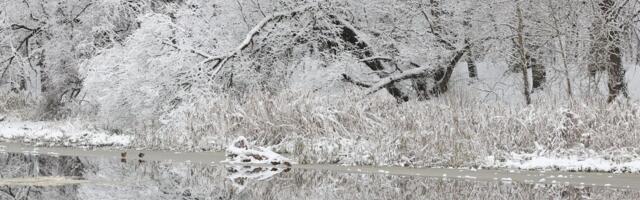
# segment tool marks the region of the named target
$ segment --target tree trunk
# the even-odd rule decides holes
[[[546,81],[546,71],[545,66],[539,63],[538,63],[537,59],[533,58],[529,59],[529,60],[532,71],[532,88],[535,89],[542,89],[544,84]]]
[[[524,25],[521,7],[520,2],[517,3],[516,12],[518,24],[517,27],[517,40],[518,50],[520,58],[521,63],[520,64],[523,77],[523,92],[525,99],[527,105],[531,104],[531,100],[529,88],[528,72],[527,68],[528,64],[527,53],[525,48],[524,31]]]
[[[469,45],[469,41],[467,38],[465,41],[467,54],[467,58],[466,60],[468,68],[468,74],[469,78],[475,79],[479,78],[478,77],[477,67],[474,60],[473,55],[471,51],[471,45]]]
[[[607,42],[605,51],[606,55],[606,62],[605,67],[608,72],[609,79],[608,83],[609,95],[607,102],[612,102],[619,95],[622,90],[626,95],[626,88],[624,80],[625,72],[622,63],[620,43],[620,34],[616,27],[612,27],[606,26],[606,23],[616,21],[615,16],[610,16],[615,3],[613,0],[603,0],[599,5],[603,16],[605,16],[600,28],[607,28],[610,30],[602,30],[602,33],[606,33],[606,40]],[[599,36],[604,37],[601,33]]]
[[[470,44],[470,35],[472,34],[471,15],[472,11],[470,10],[465,10],[465,18],[463,22],[463,25],[466,31],[465,38],[464,42],[465,42],[467,54],[466,59],[467,64],[468,68],[468,74],[469,78],[476,79],[478,76],[477,68],[476,64],[474,60],[474,56],[472,52],[472,47]]]
[[[608,103],[612,102],[620,93],[622,90],[626,95],[626,85],[624,81],[625,71],[622,64],[621,55],[621,50],[618,43],[619,39],[619,32],[611,30],[609,34],[609,42],[613,45],[609,47],[607,64],[609,79],[608,84],[609,92]]]
[[[551,7],[551,15],[553,19],[553,24],[555,28],[556,32],[555,38],[556,37],[557,38],[561,57],[562,59],[562,63],[564,68],[564,72],[565,80],[567,88],[566,89],[568,97],[571,99],[573,98],[573,93],[570,74],[569,69],[567,57],[567,53],[565,50],[565,42],[564,44],[561,28],[555,7]]]

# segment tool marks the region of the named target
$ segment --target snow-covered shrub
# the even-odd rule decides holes
[[[172,101],[179,96],[177,77],[182,68],[184,60],[189,58],[171,52],[162,42],[174,36],[175,30],[169,17],[161,14],[150,14],[140,17],[141,27],[128,38],[123,46],[117,46],[107,50],[85,63],[84,71],[86,75],[85,90],[88,102],[98,106],[98,117],[100,122],[123,129],[140,128],[141,125],[157,122],[158,118]]]
[[[9,82],[16,85],[16,89],[27,97],[34,114],[31,118],[36,119],[57,119],[69,117],[74,113],[75,106],[83,101],[81,93],[84,81],[78,70],[80,63],[93,57],[104,49],[109,48],[121,42],[137,28],[136,19],[139,15],[162,5],[149,0],[132,1],[122,0],[26,0],[24,1],[7,1],[2,3],[2,8],[8,12],[2,12],[2,20],[0,24],[0,51],[2,66],[0,82]]]

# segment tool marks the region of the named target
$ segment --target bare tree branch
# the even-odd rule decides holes
[[[466,46],[456,52],[453,57],[448,64],[446,68],[433,68],[429,66],[425,66],[419,67],[413,69],[407,70],[402,73],[389,76],[382,79],[375,84],[370,87],[366,94],[366,95],[370,95],[391,84],[393,84],[403,80],[419,78],[428,77],[433,77],[436,81],[436,85],[430,92],[433,94],[437,94],[445,92],[447,89],[447,85],[453,72],[453,70],[457,64],[467,51]]]
[[[450,50],[454,50],[456,49],[454,45],[450,42],[442,37],[442,36],[439,32],[435,30],[433,22],[432,22],[428,16],[428,15],[423,9],[421,12],[429,24],[430,31],[436,38],[439,43],[443,44],[446,49]]]
[[[212,67],[213,71],[212,76],[214,76],[223,68],[225,63],[239,54],[249,45],[255,36],[259,34],[260,30],[264,27],[269,23],[273,21],[280,20],[287,17],[293,16],[299,13],[307,11],[312,8],[316,7],[318,4],[310,4],[290,11],[280,12],[270,15],[272,16],[267,17],[262,20],[257,24],[247,33],[245,38],[234,50],[227,54],[222,56],[209,58],[202,62],[205,63],[210,62],[219,58],[222,58]]]
[[[187,51],[198,55],[210,61],[219,60],[223,58],[221,57],[216,57],[202,51],[201,51],[194,49],[188,48],[190,49],[185,49],[178,46],[170,42],[164,41],[163,40],[162,44],[172,47],[178,50],[185,51]]]
[[[364,83],[360,81],[355,80],[351,77],[346,74],[342,74],[343,80],[343,81],[348,82],[360,87],[366,88],[370,88],[371,86],[370,84]]]
[[[12,30],[17,30],[22,29],[30,31],[30,34],[28,35],[23,39],[15,50],[12,56],[8,59],[2,62],[3,63],[8,61],[8,63],[3,70],[3,71],[0,75],[0,79],[2,79],[5,75],[15,58],[18,51],[20,51],[25,46],[27,58],[30,59],[29,53],[29,49],[28,45],[31,38],[41,31],[41,28],[30,28],[23,25],[16,24],[12,24],[11,26]]]
[[[89,3],[85,6],[84,6],[82,10],[74,17],[72,21],[75,22],[85,11],[86,13],[86,10],[94,3]]]
[[[424,66],[426,67],[422,67],[408,70],[403,73],[392,75],[388,77],[382,79],[376,83],[370,86],[366,93],[366,95],[370,95],[382,89],[391,84],[393,84],[400,81],[408,79],[424,77],[432,77],[435,73],[436,70],[428,66]]]

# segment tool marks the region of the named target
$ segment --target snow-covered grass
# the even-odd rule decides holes
[[[29,104],[26,96],[21,93],[16,93],[9,90],[4,86],[0,86],[0,118],[4,117],[9,118],[16,116],[17,117],[26,117],[32,114],[33,109],[29,109]]]
[[[277,152],[288,154],[300,163],[325,163],[371,165],[385,165],[433,167],[474,167],[486,165],[488,155],[500,162],[519,159],[511,153],[534,153],[540,148],[550,151],[575,148],[593,151],[602,155],[606,152],[620,151],[628,156],[628,149],[640,143],[640,115],[637,104],[629,103],[606,104],[601,100],[559,103],[548,103],[552,100],[529,106],[505,106],[468,100],[453,91],[452,95],[430,101],[397,104],[390,99],[376,98],[361,99],[353,94],[349,97],[287,93],[276,95],[248,95],[243,98],[220,97],[214,101],[196,102],[175,110],[155,132],[145,132],[137,134],[136,143],[151,148],[194,150],[224,150],[225,146],[238,136],[245,136],[259,145],[270,146]],[[617,153],[602,159],[617,163]],[[570,156],[572,152],[557,151],[556,156]]]
[[[109,133],[105,131],[88,129],[82,127],[70,122],[31,122],[27,121],[13,122],[0,122],[0,140],[29,143],[37,145],[58,146],[71,146],[75,147],[82,146],[89,146],[93,147],[100,146],[113,146],[124,147],[129,145],[132,138],[130,135],[118,135]]]
[[[357,93],[343,96],[299,93],[282,93],[278,95],[252,94],[241,97],[220,96],[210,101],[186,103],[160,119],[154,126],[148,126],[121,134],[116,134],[87,126],[95,122],[90,118],[81,122],[28,122],[11,120],[0,122],[0,139],[46,145],[69,146],[123,146],[190,151],[223,151],[237,136],[246,136],[257,145],[266,146],[279,153],[286,153],[300,164],[325,163],[352,165],[386,165],[424,167],[506,167],[528,169],[545,169],[611,171],[639,171],[640,153],[635,147],[640,143],[640,113],[636,104],[629,102],[617,102],[609,105],[598,99],[574,101],[563,101],[556,97],[541,99],[534,105],[521,107],[487,103],[469,98],[467,92],[455,90],[441,98],[421,102],[415,101],[399,104],[384,96],[362,99]]]

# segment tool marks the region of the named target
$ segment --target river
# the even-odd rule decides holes
[[[100,149],[96,150],[73,148],[44,148],[12,143],[0,143],[0,199],[229,199],[321,199],[325,200],[340,199],[640,199],[640,174],[583,173],[573,172],[541,171],[456,169],[311,165],[295,165],[290,168],[277,168],[261,165],[240,166],[223,164],[224,154],[220,152],[191,153],[128,150],[125,159],[121,154],[125,151]]]

